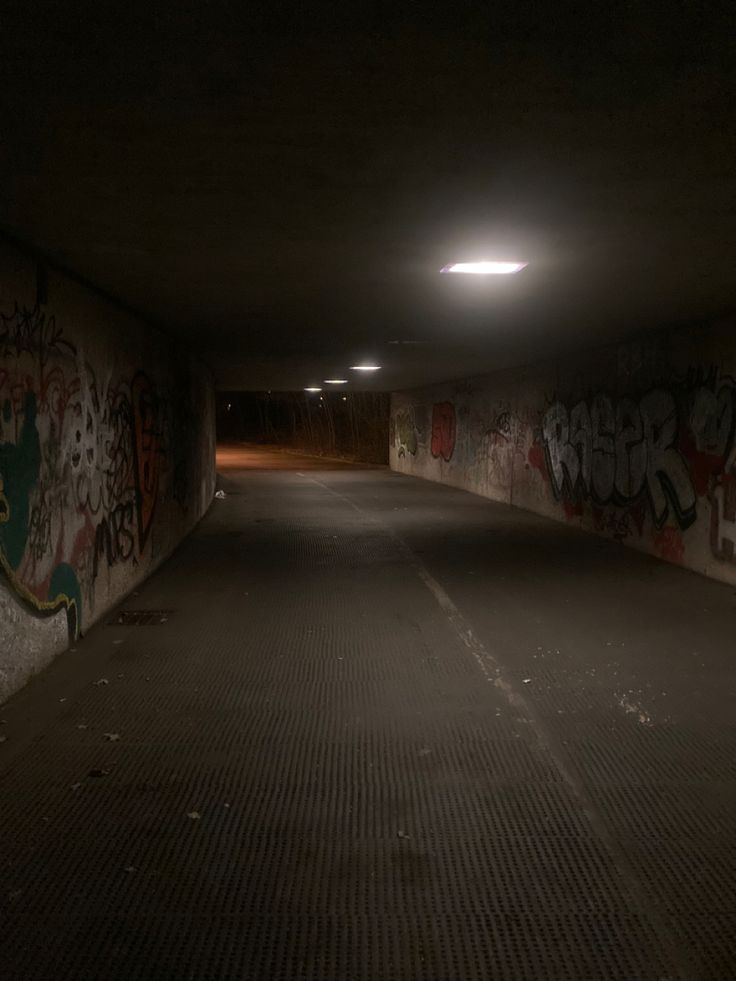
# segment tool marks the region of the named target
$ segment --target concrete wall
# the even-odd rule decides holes
[[[718,579],[736,583],[736,324],[729,322],[702,328],[651,333],[636,341],[561,360],[392,396],[390,462],[394,470],[453,485],[590,530]]]
[[[0,249],[0,703],[150,573],[172,551],[209,506],[214,490],[214,388],[209,372],[160,333],[66,277],[52,271],[40,276],[35,262],[4,245]]]

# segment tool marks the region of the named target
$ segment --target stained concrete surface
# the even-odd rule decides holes
[[[121,608],[167,610],[158,626],[98,626],[0,710],[0,977],[7,979],[470,979],[726,979],[736,976],[736,750],[733,589],[537,517],[454,489],[391,473],[243,448],[241,460],[232,448],[221,460],[219,485],[227,492],[170,560]]]

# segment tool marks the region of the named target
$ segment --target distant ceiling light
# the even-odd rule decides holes
[[[345,384],[349,381],[346,379],[325,379],[324,382],[325,384],[338,385]]]
[[[465,262],[451,263],[443,267],[440,271],[442,273],[456,273],[482,275],[503,275],[517,273],[529,264],[525,262],[501,261],[480,261],[478,262]]]
[[[357,371],[372,372],[380,369],[381,366],[375,365],[354,365],[356,366],[351,366],[351,370]]]
[[[306,392],[313,393],[317,393],[322,391],[322,389],[318,387],[307,387],[303,390]]]

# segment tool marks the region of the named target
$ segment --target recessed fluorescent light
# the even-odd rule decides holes
[[[481,261],[477,262],[460,262],[447,264],[439,271],[442,273],[456,273],[482,275],[503,275],[516,273],[529,264],[525,262],[502,261]]]
[[[369,372],[380,370],[380,366],[376,365],[354,365],[356,366],[351,366],[351,370]]]
[[[303,390],[306,392],[315,393],[321,392],[322,390],[321,388],[317,387],[307,387]]]
[[[349,381],[346,379],[325,379],[324,382],[325,384],[338,385],[345,384]]]

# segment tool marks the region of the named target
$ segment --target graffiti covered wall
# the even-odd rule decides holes
[[[60,274],[48,273],[41,286],[35,262],[4,246],[0,252],[0,703],[107,610],[167,556],[208,507],[214,490],[214,390],[209,373],[158,332]]]
[[[726,322],[706,327],[668,331],[562,362],[533,366],[406,393],[393,394],[390,456],[392,469],[448,484],[571,523],[721,580],[736,581],[736,326]]]

